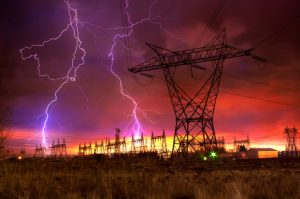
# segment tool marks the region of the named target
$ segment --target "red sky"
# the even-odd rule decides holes
[[[139,76],[135,76],[127,71],[128,67],[137,64],[154,55],[144,42],[149,42],[174,50],[192,48],[198,38],[203,38],[201,44],[205,44],[225,26],[229,44],[244,49],[257,47],[254,52],[258,55],[267,59],[266,64],[257,66],[254,62],[247,58],[226,61],[215,113],[216,136],[224,136],[229,148],[234,136],[240,139],[250,136],[252,146],[268,146],[283,150],[285,143],[283,132],[284,127],[300,126],[300,92],[299,85],[300,21],[299,17],[300,7],[299,1],[269,0],[226,1],[170,0],[157,2],[148,0],[138,1],[130,0],[128,10],[133,23],[148,16],[149,7],[153,3],[152,19],[134,27],[134,32],[128,39],[131,50],[130,62],[126,62],[124,40],[118,40],[114,52],[115,56],[114,69],[123,81],[125,92],[138,101],[138,108],[145,113],[137,112],[146,136],[152,131],[159,134],[164,128],[169,136],[173,136],[174,126],[174,115],[162,72],[154,72],[154,80]],[[113,137],[115,128],[120,127],[124,136],[131,136],[133,103],[120,94],[118,82],[108,69],[111,61],[108,56],[114,35],[120,33],[120,29],[109,29],[122,26],[119,1],[97,1],[91,0],[82,2],[70,1],[72,6],[78,10],[78,16],[81,23],[80,27],[81,39],[87,54],[85,64],[78,72],[78,80],[65,86],[59,94],[57,102],[51,107],[47,127],[47,140],[50,144],[52,140],[65,137],[70,148],[75,148],[80,143],[98,140],[105,137]],[[9,4],[1,2],[2,23],[6,31],[0,33],[0,44],[7,47],[1,57],[4,72],[7,71],[11,74],[3,77],[10,79],[14,94],[10,145],[15,148],[23,146],[32,147],[41,142],[41,128],[45,118],[44,111],[47,105],[53,98],[54,92],[60,84],[37,76],[37,63],[31,59],[24,61],[20,58],[19,50],[25,46],[39,43],[59,33],[68,23],[67,9],[62,0],[47,2],[38,2],[30,0],[25,2],[13,1]],[[74,40],[69,30],[60,40],[49,43],[43,48],[34,48],[26,53],[38,53],[41,63],[41,71],[55,77],[63,76],[67,71],[74,47]],[[189,68],[181,68],[175,78],[187,89],[194,90],[201,85],[201,81],[191,79]],[[195,71],[195,77],[202,79],[208,75],[209,71]],[[220,10],[215,9],[219,6],[223,5]],[[260,46],[256,45],[264,41]]]

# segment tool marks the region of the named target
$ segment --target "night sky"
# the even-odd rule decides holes
[[[225,27],[229,44],[244,49],[255,47],[254,53],[268,60],[265,64],[258,64],[246,57],[225,61],[224,70],[215,113],[216,136],[224,136],[229,145],[234,136],[243,140],[248,134],[253,145],[268,146],[284,150],[285,140],[282,130],[288,126],[300,127],[300,15],[300,0],[247,0],[243,1],[233,0],[213,0],[209,1],[191,0],[160,0],[156,1],[142,0],[129,0],[128,12],[133,23],[137,22],[144,18],[150,17],[143,22],[133,27],[133,33],[127,38],[128,46],[124,39],[118,39],[114,51],[113,71],[122,78],[125,93],[134,98],[138,104],[138,116],[145,135],[149,135],[152,130],[159,135],[164,128],[171,137],[174,130],[174,115],[162,71],[151,72],[155,77],[151,79],[128,72],[128,67],[135,65],[155,55],[144,43],[148,42],[174,50],[193,48],[199,38],[201,47]],[[86,52],[85,63],[77,72],[78,77],[75,82],[70,81],[58,92],[58,101],[50,107],[47,128],[47,140],[49,144],[54,139],[65,137],[68,145],[74,147],[85,141],[94,141],[106,137],[114,137],[115,128],[121,128],[123,136],[130,136],[133,123],[132,114],[133,102],[120,94],[119,80],[110,72],[111,59],[108,55],[111,49],[114,35],[123,33],[120,1],[114,0],[88,0],[82,1],[70,0],[70,5],[78,11],[80,39]],[[44,112],[47,105],[53,98],[55,91],[62,81],[52,81],[44,77],[38,77],[37,62],[33,59],[22,60],[19,51],[23,47],[41,43],[45,40],[58,35],[69,23],[68,9],[63,0],[40,1],[36,0],[12,0],[10,1],[1,1],[1,29],[0,33],[1,55],[1,70],[5,71],[6,77],[11,80],[7,86],[13,90],[11,135],[10,145],[16,147],[22,146],[31,147],[41,142],[41,130],[45,116]],[[48,43],[43,47],[37,47],[24,51],[25,55],[36,54],[40,57],[41,74],[47,74],[52,78],[64,77],[70,67],[75,45],[76,44],[70,28],[58,40]],[[189,66],[178,69],[176,80],[188,91],[195,91],[210,71],[194,71],[194,79],[192,79]],[[128,60],[125,52],[129,52]]]

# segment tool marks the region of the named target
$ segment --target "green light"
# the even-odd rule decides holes
[[[215,158],[217,157],[217,153],[213,151],[211,151],[209,156],[214,159]]]

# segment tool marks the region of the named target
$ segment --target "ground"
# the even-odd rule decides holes
[[[255,160],[213,160],[203,161],[196,159],[187,161],[179,160],[173,161],[156,158],[152,156],[132,157],[121,157],[108,159],[98,156],[99,157],[52,159],[36,159],[32,158],[20,160],[15,159],[11,159],[0,161],[0,198],[105,198],[112,199],[116,198],[141,199],[177,198],[222,199],[257,199],[280,198],[285,199],[300,198],[300,159],[277,159]]]

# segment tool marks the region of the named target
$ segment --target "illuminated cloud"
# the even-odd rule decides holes
[[[215,114],[215,125],[218,136],[225,136],[226,141],[232,142],[234,136],[242,138],[249,135],[252,143],[283,146],[285,141],[282,132],[285,127],[295,125],[300,129],[300,90],[299,67],[300,61],[298,57],[300,50],[300,18],[279,33],[257,48],[255,52],[268,60],[267,64],[259,67],[247,58],[226,62]],[[118,83],[108,70],[110,61],[107,55],[112,44],[112,36],[120,30],[106,29],[111,27],[122,26],[118,1],[70,1],[78,10],[80,19],[97,26],[81,25],[83,46],[87,53],[85,66],[81,70],[77,81],[65,87],[64,92],[60,93],[60,100],[52,108],[48,131],[50,140],[65,137],[74,147],[81,142],[114,135],[114,129],[119,127],[125,135],[130,128],[132,104],[125,98],[120,95]],[[246,1],[227,1],[213,24],[206,28],[205,24],[211,17],[219,1],[197,1],[168,0],[158,2],[153,9],[153,16],[159,16],[155,22],[138,25],[129,40],[132,50],[132,64],[136,64],[154,55],[144,42],[148,42],[172,49],[191,48],[203,30],[208,31],[201,44],[213,37],[221,28],[226,27],[229,43],[242,48],[251,48],[280,28],[299,13],[300,2],[296,0],[288,1],[271,1],[250,0]],[[62,0],[39,2],[29,0],[25,2],[13,0],[9,3],[1,3],[1,13],[6,16],[0,19],[4,27],[0,34],[1,46],[7,46],[7,53],[13,64],[4,64],[8,70],[14,70],[13,85],[15,89],[13,128],[14,139],[22,139],[26,145],[26,135],[38,134],[43,120],[42,113],[58,84],[38,78],[34,61],[22,62],[18,51],[24,46],[42,41],[59,32],[68,21],[67,10]],[[148,119],[138,112],[146,134],[150,135],[151,129],[158,133],[164,128],[171,137],[174,126],[174,115],[162,73],[158,72],[152,73],[155,77],[151,82],[145,77],[135,77],[128,72],[124,46],[120,41],[116,47],[115,69],[122,79],[127,92],[134,97],[147,115]],[[66,36],[61,42],[49,46],[43,50],[43,70],[55,76],[64,75],[70,56],[69,50],[75,41]],[[152,1],[148,1],[131,1],[129,11],[134,22],[146,16]],[[177,77],[178,81],[188,84],[199,85],[201,81],[190,80],[190,69],[180,69],[182,76]],[[41,140],[37,135],[35,140],[29,141],[33,145]],[[197,77],[202,77],[202,72],[196,72]]]

